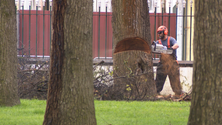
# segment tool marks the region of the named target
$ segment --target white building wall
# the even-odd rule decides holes
[[[93,12],[99,12],[99,6],[100,8],[100,12],[106,12],[106,6],[107,8],[107,12],[112,12],[111,1],[112,0],[93,0]]]
[[[107,12],[112,12],[111,1],[112,0],[93,0],[93,11],[95,12],[99,12],[99,6],[100,8],[100,12],[106,12],[106,6],[107,8]],[[15,0],[15,2],[20,6],[20,10],[21,9],[23,2],[24,4],[24,9],[29,9],[29,6],[31,3],[32,9],[35,9],[35,6],[38,5],[40,7],[44,6],[45,0]],[[162,12],[162,8],[163,2],[165,0],[147,0],[147,4],[148,2],[149,4],[150,13],[154,13],[155,11],[155,6],[157,10],[157,13],[161,13]],[[173,8],[176,4],[177,2],[180,3],[181,3],[185,0],[166,0],[166,11],[168,14],[169,10],[169,6],[171,6],[171,12],[173,12]],[[52,2],[52,0],[49,1]],[[180,9],[180,6],[179,7]]]
[[[36,10],[36,6],[38,6],[38,10],[43,10],[43,6],[45,5],[45,0],[15,0],[15,3],[17,7],[17,9],[22,9],[22,5],[24,8],[24,10],[29,10],[29,7],[30,5],[32,10]],[[50,6],[52,4],[52,0],[48,0],[50,1]]]

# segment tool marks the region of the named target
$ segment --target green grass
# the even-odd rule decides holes
[[[20,99],[21,103],[22,104],[11,107],[0,107],[0,125],[41,125],[44,117],[44,114],[46,105],[46,101],[40,100],[28,100]]]
[[[132,101],[134,102],[116,101],[97,101],[95,102],[97,121],[98,125],[112,124],[113,125],[186,125],[188,120],[189,112],[189,108],[190,102],[177,102],[161,101],[149,102],[151,101],[142,102]]]
[[[188,120],[190,102],[180,102],[158,101],[153,101],[155,102],[149,101],[97,101],[96,99],[95,104],[97,123],[99,125],[110,125],[108,124],[115,125],[186,125]],[[16,106],[10,107],[0,107],[0,125],[41,125],[43,121],[46,103],[46,101],[42,100],[27,100],[21,99],[21,104]]]

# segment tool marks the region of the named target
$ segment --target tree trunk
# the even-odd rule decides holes
[[[222,24],[221,26],[222,18],[222,2],[214,0],[195,0],[195,24],[194,31],[195,29],[194,40],[194,60],[193,69],[194,67],[193,74],[193,85],[192,98],[189,118],[188,125],[221,125],[222,123],[222,72],[222,64],[221,66],[222,58],[222,41],[221,43],[222,35]]]
[[[94,103],[93,87],[92,46],[92,23],[93,19],[92,14],[92,0],[62,0],[53,0],[53,36],[51,53],[50,68],[50,77],[48,91],[47,103],[44,121],[43,124],[58,125],[96,125]]]
[[[154,83],[153,68],[151,49],[151,40],[150,29],[149,14],[147,0],[112,0],[112,11],[113,9],[112,18],[112,23],[114,40],[114,45],[115,49],[113,57],[114,77],[114,86],[112,91],[114,99],[133,99],[142,100],[147,99],[156,94],[156,88]]]
[[[15,5],[14,0],[2,0],[0,3],[0,31],[0,39],[1,37],[0,44],[0,74],[1,72],[0,79],[0,106],[11,106],[15,105],[20,104],[20,102],[18,94],[18,90],[17,71],[17,65],[18,63],[17,58],[16,47],[17,43],[16,26],[16,18]]]

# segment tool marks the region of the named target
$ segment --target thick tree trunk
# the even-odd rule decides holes
[[[153,78],[153,72],[148,70],[152,70],[152,65],[151,62],[153,61],[148,59],[150,58],[146,58],[150,55],[142,51],[134,50],[132,51],[126,51],[119,53],[115,54],[114,59],[115,60],[114,65],[115,65],[114,70],[115,68],[114,76],[116,77],[114,86],[113,87],[113,98],[118,100],[119,99],[126,99],[139,100],[150,99],[151,95],[154,95],[152,94],[157,92],[153,85],[153,82],[150,77],[151,75]],[[120,59],[124,59],[125,60],[120,60]],[[123,78],[118,78],[118,77],[122,77]]]
[[[93,85],[92,52],[92,0],[62,0],[53,0],[53,35],[50,68],[50,75],[49,86],[46,111],[45,118],[43,124],[46,125],[50,124],[51,125],[96,125],[94,104]]]
[[[1,0],[0,5],[0,56],[0,106],[11,106],[15,105],[20,104],[18,93],[17,70],[17,64],[18,64],[17,60],[16,47],[17,43],[16,30],[16,20],[15,5],[14,0]]]
[[[147,99],[156,94],[156,89],[154,81],[153,70],[152,55],[150,50],[151,42],[149,15],[147,0],[112,0],[112,8],[113,12],[112,17],[112,23],[114,39],[114,45],[115,49],[113,57],[114,67],[114,87],[112,91],[117,91],[112,94],[114,99],[135,99],[142,100]]]
[[[188,125],[222,125],[222,64],[221,66],[222,60],[222,41],[221,43],[222,35],[222,6],[222,2],[217,0],[195,0],[195,21],[194,50],[194,62],[193,81],[193,85],[192,98],[189,118]]]

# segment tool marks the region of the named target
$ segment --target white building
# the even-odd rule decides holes
[[[28,10],[29,8],[30,5],[31,7],[31,9],[34,10],[36,9],[36,6],[38,6],[38,10],[42,10],[43,8],[44,5],[45,7],[45,0],[15,0],[15,3],[17,7],[17,9],[22,9],[22,5],[24,8],[24,10]],[[49,0],[50,4],[51,6],[52,4],[52,0]]]
[[[178,2],[178,9],[183,8],[182,3],[187,0],[147,0],[148,5],[149,3],[149,8],[151,13],[154,13],[156,6],[157,12],[157,13],[161,13],[162,12],[162,8],[166,8],[165,11],[167,14],[169,11],[169,9],[167,8],[171,7],[171,12],[173,12],[173,8],[177,5]],[[106,6],[107,8],[107,12],[112,12],[111,1],[112,0],[93,0],[93,11],[95,12],[99,12],[99,6],[100,8],[100,12],[106,12]],[[20,4],[20,10],[23,4],[24,6],[24,10],[29,9],[30,4],[34,10],[36,8],[34,7],[38,5],[40,7],[44,6],[45,0],[15,0],[15,1],[18,7]],[[49,0],[51,4],[52,1],[53,0]],[[166,3],[163,2],[166,1]]]
[[[177,5],[178,5],[178,9],[183,9],[183,4],[185,0],[147,0],[148,6],[149,4],[150,13],[154,13],[155,12],[155,8],[156,6],[157,13],[161,13],[162,12],[162,8],[165,8],[165,12],[168,13],[169,13],[169,7],[171,7],[171,12],[173,12],[173,10],[176,6]],[[112,0],[93,0],[93,11],[95,12],[99,12],[99,6],[100,8],[100,12],[106,12],[106,6],[107,8],[107,12],[112,12],[111,1]],[[166,3],[163,2],[166,1]]]

